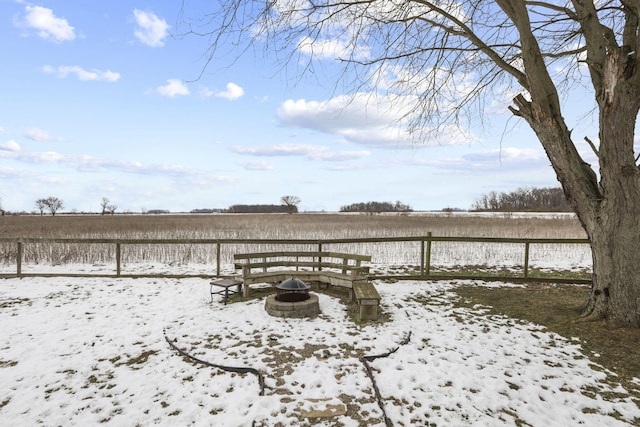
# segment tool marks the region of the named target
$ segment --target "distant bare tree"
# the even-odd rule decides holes
[[[109,199],[105,197],[103,197],[101,203],[101,215],[104,215],[108,213],[112,215],[114,214],[117,208],[117,206],[116,205],[111,203]]]
[[[46,200],[44,199],[37,199],[35,202],[35,204],[36,208],[39,210],[41,217],[44,213],[44,211],[47,207]]]
[[[287,212],[291,214],[293,213],[297,213],[298,211],[297,205],[301,202],[301,199],[296,196],[286,195],[281,197],[281,203],[287,206]]]
[[[55,216],[58,210],[63,208],[64,206],[63,201],[60,199],[56,197],[49,197],[43,200],[41,199],[44,204],[45,208],[48,209],[52,216]],[[36,205],[38,202],[37,200]]]

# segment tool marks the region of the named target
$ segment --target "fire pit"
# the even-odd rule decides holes
[[[301,280],[296,278],[292,278],[282,282],[276,286],[277,291],[276,298],[278,301],[289,302],[294,302],[303,301],[309,299],[309,292],[310,286]]]
[[[277,291],[275,295],[268,296],[265,303],[265,309],[270,315],[278,317],[293,318],[312,317],[320,312],[318,298],[316,294],[309,293],[310,287],[300,279],[292,278],[284,281],[276,286]]]

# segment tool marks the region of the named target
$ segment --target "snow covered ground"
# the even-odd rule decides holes
[[[622,426],[640,422],[639,396],[632,396],[620,386],[612,386],[596,358],[582,352],[579,342],[558,336],[537,325],[488,314],[484,307],[455,308],[452,283],[436,282],[375,283],[382,297],[382,309],[389,322],[358,326],[349,320],[345,306],[336,298],[320,293],[321,315],[313,319],[294,320],[269,317],[262,299],[224,305],[216,298],[211,304],[207,280],[191,279],[22,278],[0,280],[0,425],[5,426],[69,426],[74,425],[137,426],[159,425],[182,426],[298,426],[302,425],[385,426],[385,415],[394,426],[424,425],[445,426]],[[199,359],[220,365],[257,368],[266,378],[262,397],[257,375],[229,372],[187,360],[171,348],[165,338]],[[396,348],[394,354],[368,362],[381,398],[384,414],[361,356],[385,353]],[[341,415],[321,419],[302,417],[312,410],[334,410]]]

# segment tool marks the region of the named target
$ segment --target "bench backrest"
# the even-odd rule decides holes
[[[369,267],[362,265],[362,262],[371,262],[371,255],[365,255],[323,251],[276,251],[274,252],[246,253],[234,255],[235,267],[243,270],[243,274],[250,274],[252,269],[260,269],[265,272],[271,267],[281,267],[310,268],[314,270],[331,269],[336,269],[341,270],[342,274],[350,274],[354,276],[358,276],[368,273]]]

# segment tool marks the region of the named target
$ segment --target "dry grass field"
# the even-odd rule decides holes
[[[465,213],[445,214],[425,214],[366,215],[356,214],[234,214],[194,215],[36,216],[10,216],[0,218],[0,238],[184,239],[306,239],[310,240],[333,239],[412,237],[431,235],[442,237],[559,238],[585,238],[579,223],[572,215],[472,214]],[[474,270],[480,272],[486,269],[507,273],[512,269],[522,269],[524,245],[492,243],[438,242],[432,246],[430,261],[434,271]],[[23,263],[37,265],[102,264],[114,262],[114,244],[30,243],[24,247]],[[135,244],[123,250],[122,261],[126,263],[153,263],[166,266],[193,265],[211,266],[216,263],[215,245],[189,244],[158,245],[154,244]],[[372,263],[401,274],[413,271],[420,265],[421,245],[418,241],[335,244],[322,246],[324,250],[364,253],[372,255]],[[590,266],[590,250],[584,245],[533,245],[530,254],[532,271],[548,269],[586,271]],[[222,249],[221,266],[231,265],[233,253],[275,249],[267,244],[226,244]],[[4,265],[15,263],[16,249],[12,242],[0,243],[0,259]],[[316,250],[315,245],[297,246],[289,249]]]
[[[234,214],[200,215],[137,215],[91,216],[60,215],[56,216],[8,216],[0,218],[0,238],[70,238],[75,237],[98,238],[235,238],[296,239],[380,237],[399,236],[424,236],[428,231],[437,236],[572,238],[585,238],[584,233],[578,221],[572,215],[526,216],[511,214],[478,215],[464,214],[436,214],[384,215],[334,214]]]

